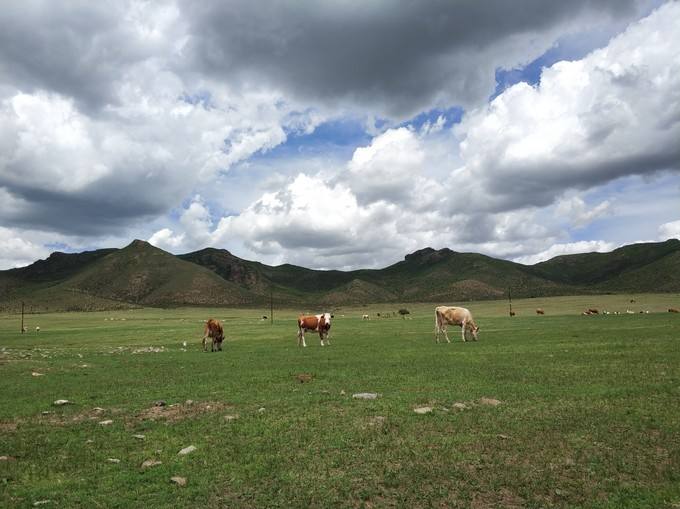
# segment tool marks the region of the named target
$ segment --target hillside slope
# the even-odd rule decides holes
[[[272,298],[277,305],[327,307],[375,302],[409,302],[424,301],[450,303],[474,300],[504,298],[510,291],[514,297],[530,297],[600,293],[680,292],[680,240],[626,246],[608,253],[592,253],[560,256],[532,266],[528,266],[475,253],[461,253],[446,249],[425,248],[405,256],[404,260],[382,269],[365,269],[350,271],[324,271],[289,265],[271,266],[237,257],[225,250],[211,248],[176,256],[154,247],[143,241],[136,240],[123,249],[105,249],[74,254],[56,253],[27,267],[0,272],[0,310],[16,310],[22,299],[38,309],[102,309],[137,306],[175,306],[186,305],[219,306],[262,305]]]

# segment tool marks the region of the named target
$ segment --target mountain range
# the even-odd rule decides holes
[[[54,252],[46,259],[21,268],[0,271],[0,310],[16,310],[23,300],[33,311],[96,310],[142,306],[161,307],[186,306],[252,306],[268,304],[271,298],[278,306],[312,304],[325,307],[382,302],[452,302],[505,298],[510,291],[513,297],[530,297],[609,293],[680,292],[680,240],[672,239],[664,242],[631,244],[607,253],[591,253],[559,256],[534,265],[525,265],[480,254],[456,252],[446,248],[438,250],[425,248],[405,256],[404,260],[382,269],[363,269],[350,271],[316,270],[287,264],[272,266],[242,259],[223,249],[208,248],[181,255],[173,255],[138,239],[122,249],[102,249],[77,253]]]

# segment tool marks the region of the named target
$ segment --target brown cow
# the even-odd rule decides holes
[[[536,314],[540,315],[544,315],[545,313],[543,309],[541,308],[537,308],[536,310]]]
[[[331,326],[331,313],[321,313],[323,314],[308,316],[300,315],[298,319],[298,346],[306,347],[306,344],[304,336],[304,331],[312,331],[319,332],[321,346],[325,346],[324,343],[325,340],[330,347],[329,334],[329,330]]]
[[[478,341],[478,334],[479,328],[475,323],[470,311],[466,308],[458,307],[438,306],[435,310],[435,338],[437,343],[439,343],[439,334],[443,332],[448,343],[450,343],[447,333],[447,325],[457,325],[461,327],[462,333],[462,340],[466,343],[466,332],[469,330],[474,341]]]
[[[209,337],[211,340],[211,352],[222,350],[222,343],[224,339],[224,336],[222,324],[217,320],[213,319],[209,319],[206,323],[202,342],[204,351],[207,351],[207,346],[206,341]]]
[[[673,313],[680,313],[680,310],[676,308],[670,308],[669,307],[668,312]]]

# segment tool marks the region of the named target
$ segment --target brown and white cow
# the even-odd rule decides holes
[[[465,308],[459,307],[438,306],[435,310],[435,338],[437,343],[439,343],[439,334],[443,332],[447,342],[450,343],[447,333],[447,325],[457,325],[461,327],[462,331],[462,341],[466,342],[466,332],[469,330],[474,341],[478,341],[478,334],[479,328],[476,324],[469,310]]]
[[[204,351],[207,351],[207,339],[211,338],[211,352],[222,350],[222,343],[224,339],[224,334],[222,324],[217,320],[213,319],[209,319],[206,323],[204,331],[204,336],[202,342]]]
[[[540,315],[544,315],[545,313],[543,309],[541,308],[537,308],[536,310],[536,314]]]
[[[316,315],[308,316],[300,315],[298,319],[298,346],[307,347],[303,332],[310,331],[314,331],[319,333],[321,344],[321,346],[325,346],[324,341],[330,346],[329,335],[329,330],[331,326],[331,313],[324,313]]]

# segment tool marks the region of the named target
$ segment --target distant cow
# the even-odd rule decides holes
[[[367,314],[363,314],[362,316],[362,320],[370,320],[370,316]]]
[[[594,308],[590,308],[587,310],[589,313],[590,314],[599,314],[599,313],[598,309]]]
[[[536,310],[536,314],[540,315],[544,315],[545,313],[543,309],[541,308],[537,308]]]
[[[35,329],[36,333],[40,332],[40,327],[38,326],[37,325]]]
[[[509,314],[510,317],[513,317],[517,314],[513,311],[510,311]]]
[[[680,310],[676,308],[669,308],[668,311],[670,313],[680,313]]]
[[[473,340],[477,341],[479,328],[476,324],[469,310],[465,308],[459,307],[438,306],[435,310],[435,338],[437,343],[439,343],[439,335],[442,331],[448,343],[450,343],[447,333],[447,325],[457,325],[461,327],[463,343],[466,341],[466,334],[468,330],[471,333]]]
[[[309,331],[314,331],[319,333],[321,344],[323,347],[325,340],[330,347],[329,334],[329,330],[331,326],[331,313],[323,313],[318,315],[308,316],[299,315],[298,322],[298,346],[306,347],[304,332]]]
[[[211,352],[222,350],[222,343],[224,339],[224,336],[222,324],[217,320],[209,319],[206,323],[204,331],[204,336],[202,342],[204,351],[207,351],[207,339],[211,338]]]

